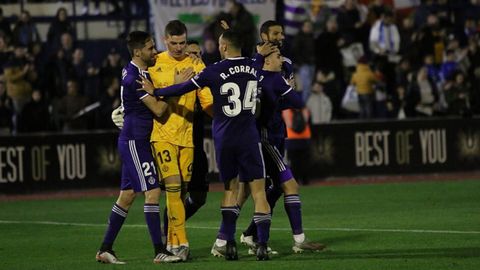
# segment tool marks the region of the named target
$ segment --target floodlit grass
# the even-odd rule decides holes
[[[191,250],[191,261],[172,265],[156,265],[152,264],[153,252],[143,217],[143,204],[140,196],[130,211],[127,221],[116,242],[115,249],[120,258],[129,264],[122,266],[100,265],[93,259],[102,239],[106,221],[115,198],[88,198],[82,199],[0,202],[0,269],[59,269],[63,270],[92,269],[155,269],[167,267],[174,269],[226,269],[230,270],[243,269],[366,269],[480,269],[480,181],[429,182],[308,187],[301,189],[302,209],[306,234],[309,239],[326,243],[329,249],[319,253],[291,254],[292,241],[288,220],[283,209],[283,202],[279,201],[274,213],[270,245],[280,253],[271,257],[271,261],[257,263],[254,256],[248,256],[245,247],[239,247],[241,259],[237,262],[229,262],[210,256],[210,248],[215,238],[220,219],[219,205],[221,193],[210,192],[207,204],[187,223]],[[238,224],[237,238],[248,223],[253,211],[249,202],[242,211]]]

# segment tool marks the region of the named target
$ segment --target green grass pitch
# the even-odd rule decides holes
[[[239,245],[240,261],[229,262],[213,257],[209,254],[220,220],[219,204],[221,192],[210,192],[207,203],[187,224],[191,250],[191,261],[172,265],[156,265],[152,264],[153,252],[143,217],[143,198],[139,197],[130,211],[127,221],[116,242],[115,249],[121,259],[127,261],[127,265],[117,266],[99,264],[93,259],[103,237],[106,221],[115,198],[56,199],[48,200],[0,202],[0,270],[55,269],[63,270],[92,269],[166,269],[242,269],[322,269],[362,269],[366,270],[383,269],[480,269],[480,180],[459,181],[399,183],[308,187],[301,189],[303,224],[308,238],[328,245],[327,250],[317,253],[291,254],[292,239],[282,201],[277,204],[273,218],[270,245],[280,254],[271,256],[271,261],[257,263],[254,256],[248,256],[245,248]],[[237,239],[252,215],[252,206],[249,202],[242,211],[237,228]]]

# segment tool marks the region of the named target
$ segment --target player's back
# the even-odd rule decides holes
[[[140,139],[149,139],[153,125],[153,114],[141,100],[149,94],[144,91],[138,91],[136,90],[142,87],[137,82],[140,74],[149,77],[148,72],[142,70],[132,62],[128,63],[122,71],[121,91],[120,92],[122,105],[124,113],[124,125],[120,134],[119,139],[125,140]]]
[[[256,129],[255,112],[255,103],[257,88],[257,80],[256,78],[257,70],[253,65],[255,60],[248,58],[239,57],[235,58],[228,58],[209,66],[201,73],[192,79],[198,86],[210,86],[211,91],[214,99],[214,108],[213,131],[214,140],[218,143],[229,143],[236,144],[251,143],[259,140],[259,135]]]

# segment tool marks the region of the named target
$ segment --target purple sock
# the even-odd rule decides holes
[[[284,198],[284,206],[291,226],[292,232],[294,235],[303,233],[302,219],[301,210],[301,202],[298,194],[295,194],[291,195],[286,195]]]
[[[262,213],[256,213],[258,212],[254,213],[254,218],[253,218],[257,227],[257,233],[258,241],[257,239],[258,244],[262,245],[266,245],[269,239],[269,234],[271,222],[271,216],[270,214]]]
[[[267,200],[270,206],[271,211],[271,215],[273,215],[273,210],[276,204],[276,203],[283,193],[283,190],[275,187],[272,184],[267,190],[266,192]],[[253,219],[252,219],[248,227],[243,233],[245,235],[254,237],[254,239],[257,239],[257,227]]]
[[[105,234],[101,250],[103,251],[108,249],[112,249],[112,246],[128,214],[128,211],[122,208],[116,204],[114,204],[109,218],[107,230]]]
[[[233,207],[221,207],[222,217],[222,223],[217,236],[218,239],[222,239],[224,240],[231,241],[235,239],[236,223],[238,217],[240,212],[240,208],[237,206]]]
[[[157,204],[149,204],[145,203],[144,206],[144,212],[145,218],[148,228],[152,242],[154,245],[162,245],[161,234],[161,230],[159,210],[159,205]]]

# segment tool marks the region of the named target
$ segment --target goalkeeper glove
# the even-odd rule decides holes
[[[124,115],[122,106],[119,106],[119,107],[113,110],[111,116],[112,120],[115,125],[116,126],[120,129],[124,128],[123,127],[124,121]]]

